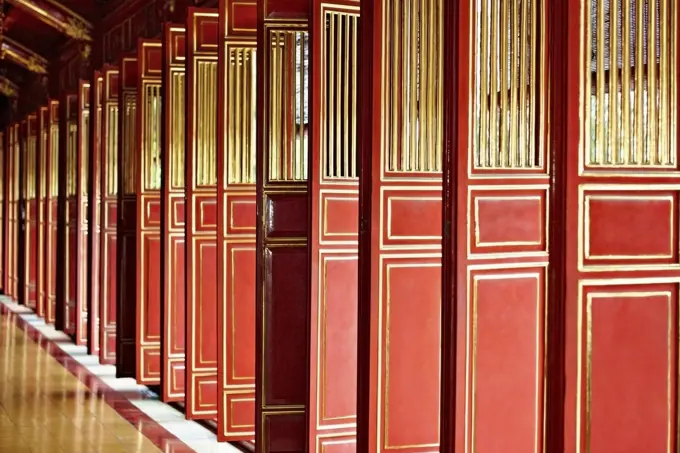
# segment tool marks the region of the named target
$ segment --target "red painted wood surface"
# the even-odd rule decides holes
[[[59,170],[59,100],[48,100],[48,121],[47,152],[45,158],[45,186],[46,190],[45,223],[45,284],[47,295],[46,323],[55,323],[56,313],[57,287],[57,267],[59,263],[57,252],[57,226],[58,222],[57,215],[59,184],[60,175]]]
[[[9,126],[0,132],[0,289],[5,295],[7,292],[6,275],[7,267],[7,232],[8,228],[7,223],[8,218],[7,214],[8,210],[8,182],[9,178],[8,155],[8,144]]]
[[[103,75],[101,71],[94,71],[91,82],[90,97],[90,122],[89,126],[88,173],[87,197],[89,201],[87,208],[87,215],[89,230],[87,238],[87,249],[88,259],[86,288],[87,292],[88,329],[88,354],[99,356],[100,350],[100,327],[101,319],[99,295],[100,296],[101,255],[100,250],[101,236],[101,159],[103,112]]]
[[[402,37],[404,30],[417,30],[421,16],[415,15],[403,17],[397,8],[384,9],[381,2],[369,0],[361,3],[361,57],[358,93],[360,174],[359,288],[358,403],[357,450],[364,452],[380,452],[393,449],[424,452],[438,452],[439,423],[440,323],[441,299],[441,142],[436,138],[441,131],[439,77],[438,72],[440,44],[437,38],[442,32],[440,22],[432,16],[421,19],[434,34],[423,35],[414,31]],[[422,55],[426,46],[434,52],[435,57]],[[428,2],[432,9],[438,4]]]
[[[161,276],[163,327],[161,338],[162,365],[161,376],[161,396],[164,401],[184,401],[186,372],[185,334],[186,330],[185,253],[185,194],[184,173],[186,140],[185,135],[185,95],[186,29],[184,25],[167,24],[164,31],[162,84],[163,88],[163,133],[162,160],[161,209],[163,220],[161,225],[162,247],[162,278]]]
[[[256,295],[256,449],[261,452],[306,451],[306,411],[309,394],[308,377],[308,360],[310,281],[308,237],[309,233],[309,203],[307,173],[309,139],[305,138],[307,110],[304,96],[296,95],[296,79],[305,80],[306,64],[296,65],[296,54],[308,36],[309,2],[275,2],[258,3],[258,43],[267,43],[257,50],[257,128],[263,132],[257,134],[257,211],[261,217],[257,220]]]
[[[46,158],[48,151],[49,119],[49,106],[44,106],[39,109],[37,131],[36,175],[37,221],[37,264],[38,268],[36,281],[37,293],[37,305],[36,314],[40,317],[45,318],[47,309],[46,266],[46,214],[47,204],[46,175],[47,171],[46,162]]]
[[[187,364],[186,412],[189,419],[211,419],[217,416],[217,281],[217,248],[216,239],[217,217],[216,182],[217,136],[215,128],[217,124],[217,78],[218,10],[190,8],[187,18],[187,42],[186,79],[187,86],[186,143],[185,163],[186,167],[186,267],[188,271],[186,283],[187,305]]]
[[[118,178],[119,126],[119,71],[117,67],[108,66],[103,69],[103,102],[100,164],[101,184],[101,211],[100,223],[101,227],[100,246],[100,293],[99,297],[100,305],[100,352],[99,356],[101,364],[115,364],[116,354],[117,274],[117,266]]]
[[[124,55],[120,60],[119,98],[118,175],[117,269],[116,274],[117,283],[116,344],[116,371],[118,377],[136,377],[136,283],[137,279],[136,256],[136,243],[137,213],[135,189],[137,134],[136,121],[138,73],[139,67],[137,55]]]
[[[90,85],[89,81],[79,80],[77,121],[76,158],[75,184],[76,192],[75,198],[76,206],[75,227],[76,233],[76,252],[75,256],[76,266],[76,289],[75,293],[76,311],[76,344],[86,345],[88,332],[87,291],[87,265],[88,261],[87,248],[88,232],[89,228],[87,218],[88,196],[87,197],[89,159]]]
[[[160,40],[152,40],[140,39],[138,43],[138,57],[139,65],[137,87],[137,126],[136,151],[134,155],[136,209],[136,283],[137,381],[141,384],[160,384],[161,366],[160,338],[161,324],[160,289],[161,258],[160,253],[161,242],[160,233],[161,220],[160,197],[161,164],[160,160],[162,44]]]
[[[18,168],[18,127],[17,123],[12,123],[9,128],[9,135],[7,139],[8,146],[7,151],[8,179],[7,183],[8,193],[7,225],[6,242],[7,253],[6,290],[6,294],[16,300],[17,294],[16,290],[17,260],[17,220],[18,216],[17,195],[17,188],[18,180],[17,176]]]
[[[63,331],[70,335],[75,335],[77,318],[76,296],[77,282],[77,199],[76,194],[77,148],[78,100],[77,94],[66,94],[63,106],[65,113],[60,134],[64,134],[63,145],[59,154],[63,154],[65,173],[65,251],[63,264],[65,269],[64,302],[63,310],[64,322]]]
[[[257,2],[238,2],[222,0],[220,4],[219,37],[218,149],[217,160],[217,246],[218,354],[218,441],[252,440],[255,435],[255,247],[256,218],[255,169],[255,108],[256,22]]]
[[[25,276],[23,299],[24,303],[30,308],[37,309],[38,252],[37,242],[38,238],[38,202],[36,196],[36,173],[37,169],[36,160],[37,146],[38,118],[37,114],[30,114],[22,123],[21,142],[23,164],[22,162],[22,179],[21,183],[26,212],[26,217],[23,223],[25,227],[25,248],[22,252]]]

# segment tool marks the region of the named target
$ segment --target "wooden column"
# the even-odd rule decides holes
[[[187,49],[186,72],[187,83],[186,146],[186,243],[187,344],[187,365],[186,412],[189,419],[212,419],[217,417],[217,245],[216,241],[217,215],[216,185],[217,181],[216,165],[217,161],[217,82],[218,14],[216,9],[189,8],[187,19]]]
[[[87,249],[88,232],[89,228],[87,219],[88,197],[87,189],[88,187],[90,115],[90,91],[91,85],[89,81],[80,80],[78,96],[78,121],[77,125],[75,181],[76,193],[75,197],[76,203],[76,254],[74,258],[76,262],[76,289],[75,294],[77,318],[76,325],[76,344],[86,345],[88,332],[87,291],[88,260]]]
[[[306,451],[306,434],[306,414],[309,397],[308,374],[308,350],[310,334],[310,304],[308,157],[310,139],[307,135],[309,108],[308,68],[309,62],[308,38],[309,1],[258,1],[258,31],[257,42],[262,44],[257,56],[257,112],[258,132],[257,139],[257,209],[258,217],[256,270],[256,449],[261,452]]]
[[[63,259],[61,265],[65,271],[63,278],[58,278],[62,288],[62,300],[61,309],[63,313],[62,323],[58,322],[57,328],[70,335],[75,335],[76,323],[77,254],[77,204],[76,195],[77,137],[78,109],[77,94],[67,93],[61,103],[63,112],[60,124],[60,135],[61,139],[60,156],[63,162],[63,171],[59,172],[65,175],[63,189],[59,189],[63,194],[64,204],[59,209],[63,216],[64,245],[63,252],[58,255]]]
[[[3,294],[7,294],[7,286],[6,282],[7,272],[7,232],[8,228],[7,224],[8,216],[8,182],[9,178],[8,159],[8,135],[9,126],[6,126],[0,133],[0,290]]]
[[[101,258],[100,271],[100,293],[99,297],[100,305],[100,364],[115,364],[116,352],[117,276],[117,257],[118,237],[117,233],[118,211],[118,179],[119,123],[120,119],[119,108],[119,71],[117,67],[107,66],[103,71],[102,129],[101,136],[101,153],[99,158],[101,179],[101,215],[100,219],[101,231],[100,254]]]
[[[45,105],[39,109],[38,116],[38,121],[37,138],[38,142],[36,162],[36,186],[37,208],[37,277],[36,281],[37,291],[37,308],[36,313],[39,317],[46,318],[47,307],[46,266],[46,229],[47,191],[46,185],[47,177],[47,155],[49,151],[48,145],[49,127],[49,105]]]
[[[442,2],[438,0],[396,2],[392,1],[361,0],[361,47],[358,103],[360,156],[359,307],[357,450],[363,452],[380,452],[396,449],[406,451],[439,452],[439,407],[441,286],[442,90]]]
[[[24,248],[20,253],[24,268],[24,274],[25,278],[22,299],[26,306],[37,310],[38,253],[38,203],[36,195],[37,149],[38,114],[30,114],[23,123],[22,140],[22,190],[25,213],[24,224]]]
[[[47,294],[46,323],[54,323],[56,315],[57,285],[57,268],[60,264],[57,252],[58,217],[57,213],[60,175],[59,170],[59,100],[48,100],[48,121],[47,152],[45,158],[45,182],[46,196],[45,219],[45,289]]]
[[[117,269],[116,274],[117,285],[116,294],[117,298],[116,329],[116,372],[118,377],[136,377],[136,285],[138,269],[136,267],[136,248],[137,210],[135,190],[137,135],[137,90],[139,67],[137,55],[131,54],[121,57],[119,66],[120,70],[119,88],[118,171]]]
[[[160,148],[161,144],[161,109],[162,95],[161,91],[162,45],[160,40],[139,39],[138,44],[139,65],[137,87],[137,144],[135,156],[135,190],[137,214],[136,237],[136,271],[137,343],[137,380],[141,385],[160,384],[161,366],[160,338],[161,328],[160,284],[161,276],[161,240],[160,236],[161,218],[160,196],[161,174]]]
[[[103,105],[103,76],[102,71],[93,71],[91,83],[90,98],[91,113],[89,134],[88,181],[87,191],[88,195],[87,214],[89,229],[87,240],[87,254],[88,258],[87,275],[87,310],[89,314],[88,323],[88,354],[99,355],[101,346],[100,339],[100,332],[101,314],[100,310],[101,260],[100,246],[101,240],[101,160]]]
[[[255,192],[256,114],[256,25],[257,13],[256,1],[242,2],[222,0],[220,4],[219,31],[219,65],[217,182],[218,222],[217,233],[218,270],[217,277],[218,313],[218,439],[226,441],[251,440],[255,437],[255,268],[256,196]]]
[[[161,210],[163,218],[161,225],[162,247],[161,257],[162,323],[164,330],[161,336],[162,365],[161,370],[162,401],[184,401],[185,394],[186,364],[185,352],[186,302],[185,284],[186,278],[185,249],[185,197],[184,172],[186,139],[185,119],[186,111],[185,107],[186,91],[185,80],[186,40],[186,30],[184,25],[166,24],[164,33],[162,86],[163,90],[163,145],[161,149],[162,157]]]

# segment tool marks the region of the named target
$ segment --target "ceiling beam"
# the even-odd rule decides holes
[[[92,25],[83,18],[54,0],[6,0],[10,3],[39,19],[39,20],[63,33],[73,39],[84,41],[92,41],[91,33],[92,29]]]
[[[32,72],[40,74],[48,74],[48,61],[38,54],[8,37],[7,36],[3,36],[0,46],[0,57],[16,64]]]
[[[0,74],[0,94],[12,98],[16,98],[19,94],[19,90],[18,86],[5,76]]]

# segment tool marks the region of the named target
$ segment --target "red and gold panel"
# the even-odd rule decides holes
[[[30,114],[22,124],[21,138],[22,144],[22,183],[23,199],[25,203],[26,217],[24,221],[25,229],[24,245],[26,249],[21,252],[21,259],[23,263],[25,280],[22,299],[26,306],[37,310],[38,253],[38,223],[37,176],[37,158],[38,114]]]
[[[77,173],[78,94],[67,94],[63,102],[64,116],[62,131],[63,152],[59,152],[64,161],[65,175],[65,210],[64,214],[65,236],[64,259],[63,263],[65,274],[63,281],[64,292],[63,319],[63,331],[70,335],[75,335],[76,329],[76,315],[77,263],[77,183],[76,179]]]
[[[160,40],[140,39],[138,43],[137,121],[136,153],[133,155],[135,171],[135,190],[137,214],[136,237],[136,271],[137,381],[141,384],[160,384],[161,364],[160,337],[161,333],[160,279],[161,267],[161,208],[160,204],[161,166],[160,156],[161,142],[161,101],[162,44]]]
[[[277,0],[258,5],[258,43],[262,43],[257,59],[257,120],[258,124],[256,165],[257,171],[257,213],[256,272],[256,443],[261,452],[306,451],[308,443],[306,436],[306,413],[309,396],[308,376],[309,372],[308,349],[310,330],[309,316],[310,280],[308,237],[309,232],[308,159],[309,92],[309,2]]]
[[[218,264],[217,293],[218,299],[218,441],[252,440],[255,435],[255,283],[256,259],[255,235],[256,229],[255,157],[256,149],[255,131],[256,103],[256,29],[257,5],[255,1],[245,2],[222,0],[220,4],[219,34],[220,38],[219,61],[217,186],[218,216],[217,236]]]
[[[186,210],[186,268],[189,272],[186,279],[187,314],[187,365],[186,412],[189,419],[211,419],[217,416],[217,259],[217,202],[216,198],[217,170],[217,107],[218,15],[217,10],[190,8],[187,18],[186,71],[187,95],[186,112]]]
[[[37,225],[37,276],[36,280],[37,292],[37,306],[36,313],[39,317],[46,318],[47,296],[45,266],[46,250],[45,246],[46,240],[46,213],[47,191],[45,184],[47,179],[46,176],[47,170],[46,161],[48,150],[49,120],[49,106],[44,106],[39,109],[38,116],[36,170]]]
[[[100,245],[100,275],[99,279],[100,347],[99,359],[101,364],[115,364],[116,352],[117,252],[118,192],[118,154],[119,132],[119,71],[117,67],[108,66],[103,69],[101,144],[99,161],[100,169],[101,216],[99,221],[101,226]]]
[[[87,219],[89,219],[89,232],[87,239],[88,264],[87,269],[87,311],[89,315],[88,320],[88,354],[99,356],[100,350],[100,325],[101,319],[99,298],[100,294],[100,270],[101,264],[100,259],[101,227],[100,223],[101,213],[101,153],[103,109],[103,93],[104,83],[102,71],[94,71],[91,82],[90,99],[90,119],[88,159],[89,165],[87,169],[88,174],[87,197],[89,201],[87,205]]]
[[[362,1],[362,23],[360,40],[364,43],[359,77],[358,100],[360,149],[359,202],[361,218],[358,295],[358,403],[358,450],[369,452],[396,450],[407,452],[439,452],[439,408],[441,291],[442,193],[442,82],[442,0],[396,2]]]
[[[11,194],[10,209],[10,232],[8,248],[9,261],[10,261],[8,274],[10,279],[9,290],[9,295],[15,300],[19,298],[18,278],[19,254],[18,250],[20,223],[19,225],[20,214],[19,207],[20,161],[20,131],[21,125],[17,122],[11,126],[10,160],[11,173],[10,190]]]
[[[136,377],[136,326],[136,286],[137,278],[136,255],[137,205],[136,199],[137,129],[137,106],[139,63],[137,55],[124,55],[120,60],[119,92],[118,103],[119,116],[117,166],[118,207],[117,234],[116,308],[116,368],[118,377]]]
[[[90,116],[90,91],[91,85],[89,81],[79,80],[77,124],[75,181],[76,191],[75,199],[76,205],[75,227],[76,231],[76,252],[75,256],[76,266],[76,285],[75,298],[77,319],[76,324],[76,344],[86,345],[88,337],[87,286],[87,280],[88,272],[87,267],[88,259],[87,244],[89,227],[87,218],[88,200],[88,188]]]
[[[571,62],[549,84],[565,101],[550,104],[563,106],[551,113],[565,115],[557,124],[552,117],[551,136],[564,137],[555,148],[557,165],[564,165],[565,171],[555,183],[565,200],[563,227],[564,252],[560,264],[564,274],[564,369],[566,401],[565,416],[565,450],[615,452],[623,449],[670,452],[678,450],[678,285],[680,281],[680,254],[678,250],[678,205],[680,194],[680,157],[677,149],[679,100],[677,86],[680,9],[668,0],[629,2],[571,0],[562,8],[568,22],[581,25],[556,31],[556,52]],[[618,55],[618,70],[610,70],[611,55]]]
[[[44,213],[45,219],[45,233],[44,273],[46,297],[46,314],[45,319],[47,323],[54,323],[56,315],[57,285],[57,267],[59,263],[57,251],[57,241],[58,221],[57,217],[59,182],[59,100],[49,100],[48,105],[47,131],[47,145],[45,159],[44,185],[46,194],[45,209]]]
[[[186,376],[185,337],[186,327],[185,256],[185,196],[184,173],[186,140],[185,135],[185,93],[186,29],[184,25],[167,24],[164,31],[162,80],[164,104],[163,115],[164,129],[161,148],[162,158],[161,211],[164,217],[161,224],[162,250],[162,324],[164,328],[161,337],[162,367],[161,373],[162,401],[184,401]]]

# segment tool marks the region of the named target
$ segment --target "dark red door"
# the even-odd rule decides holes
[[[76,277],[75,299],[76,309],[76,344],[86,345],[88,336],[87,287],[87,268],[88,258],[87,251],[88,225],[87,219],[88,197],[88,188],[90,116],[90,82],[81,80],[79,83],[77,119],[77,128],[75,170],[75,231],[76,251],[74,256]]]
[[[136,172],[135,176],[136,214],[136,271],[137,373],[137,381],[141,384],[160,384],[161,366],[160,336],[161,324],[160,285],[161,276],[160,235],[161,217],[160,196],[161,174],[160,148],[161,144],[161,86],[162,44],[160,40],[139,39],[138,50],[139,65],[137,87],[137,147],[134,155]]]
[[[136,377],[136,283],[137,279],[136,258],[136,216],[137,212],[135,188],[137,137],[137,111],[138,59],[136,55],[126,55],[120,58],[119,103],[118,176],[117,268],[116,277],[117,281],[116,348],[116,370],[118,377]]]
[[[220,4],[220,20],[218,124],[217,185],[218,219],[217,233],[218,273],[217,283],[218,311],[218,440],[254,440],[255,394],[255,233],[256,229],[255,160],[255,121],[256,107],[255,86],[257,6],[255,2],[238,2],[223,0]]]
[[[119,126],[119,70],[115,67],[106,67],[103,72],[103,84],[101,148],[100,161],[101,189],[101,214],[100,223],[101,227],[100,246],[100,311],[100,352],[99,356],[101,364],[114,364],[116,355],[116,322],[117,266],[118,176]]]
[[[217,170],[217,70],[218,10],[190,8],[187,18],[187,45],[186,74],[187,83],[186,126],[186,225],[186,267],[188,271],[186,283],[187,305],[187,368],[186,409],[187,417],[193,419],[204,419],[215,418],[217,414],[217,291],[217,202],[216,198]]]
[[[87,239],[88,264],[87,269],[87,282],[88,340],[88,353],[94,355],[99,355],[100,347],[99,331],[100,327],[100,276],[101,270],[100,254],[101,182],[101,142],[103,111],[103,76],[101,71],[94,71],[91,83],[90,98],[91,111],[90,116],[89,145],[88,156],[89,166],[87,170],[89,176],[87,190],[88,205],[87,216],[89,229]]]
[[[23,123],[22,142],[23,161],[22,166],[22,181],[26,212],[25,222],[25,249],[21,252],[26,281],[23,290],[23,302],[30,308],[37,309],[38,252],[37,244],[38,234],[38,205],[36,187],[38,118],[37,114],[30,114]]]
[[[46,250],[45,246],[46,240],[46,210],[47,192],[45,184],[47,179],[46,175],[47,171],[46,162],[48,150],[49,120],[49,105],[39,108],[37,136],[38,144],[36,162],[36,185],[37,209],[37,277],[36,281],[37,291],[37,305],[36,314],[40,317],[45,318],[47,301],[46,276],[45,272],[46,266]]]
[[[50,100],[48,104],[48,128],[45,181],[46,195],[45,220],[45,276],[47,297],[46,322],[54,324],[56,315],[57,285],[57,268],[60,264],[57,253],[57,215],[59,183],[60,176],[59,169],[59,100]]]
[[[163,329],[161,337],[162,363],[162,400],[167,401],[184,401],[186,376],[185,339],[186,326],[185,259],[185,196],[184,173],[186,140],[185,135],[185,99],[186,95],[185,78],[186,30],[184,25],[166,24],[163,45],[163,134],[162,159],[161,210],[163,214],[162,231],[162,321]]]
[[[63,265],[65,270],[64,301],[63,331],[70,335],[75,335],[77,318],[76,296],[77,280],[77,193],[76,185],[77,161],[78,94],[66,94],[63,107],[65,116],[62,129],[64,147],[65,173],[65,249]]]

